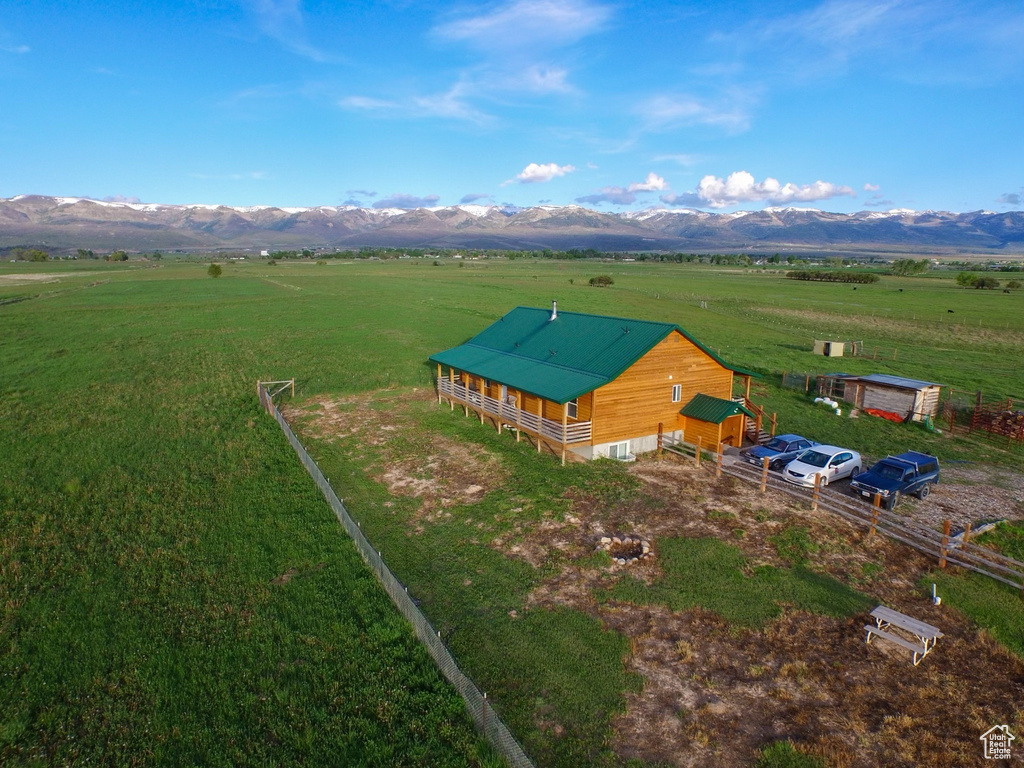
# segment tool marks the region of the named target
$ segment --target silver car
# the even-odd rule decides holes
[[[814,487],[816,476],[821,478],[820,484],[824,486],[836,480],[855,476],[860,473],[862,465],[860,454],[845,448],[827,445],[818,445],[804,451],[788,464],[782,474],[783,479],[791,483],[809,487]]]

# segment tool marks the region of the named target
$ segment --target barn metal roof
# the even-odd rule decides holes
[[[684,416],[702,421],[718,424],[735,415],[744,414],[752,418],[757,417],[740,403],[703,394],[698,392],[679,412]]]
[[[431,356],[431,361],[508,385],[558,403],[568,402],[613,380],[673,331],[679,332],[725,368],[746,375],[758,375],[727,364],[678,325],[668,323],[559,311],[555,319],[551,319],[551,310],[526,307],[517,307],[466,343]]]
[[[934,382],[911,379],[887,374],[871,374],[869,375],[852,377],[862,381],[886,385],[901,388],[917,390],[932,386],[944,386]]]

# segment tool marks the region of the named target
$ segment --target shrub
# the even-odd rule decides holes
[[[612,277],[608,275],[601,275],[590,278],[589,283],[591,286],[598,287],[606,287],[614,284]]]
[[[1019,289],[1022,287],[1022,283],[1017,280],[1011,280],[1006,283],[1006,288],[1011,289]]]
[[[273,259],[271,259],[268,261],[268,265],[273,266],[277,265],[277,261]]]
[[[222,274],[222,266],[216,263],[214,263],[209,266],[207,273],[211,278],[219,278]]]
[[[319,265],[326,265],[327,263],[327,261],[321,259],[316,262],[318,266]]]

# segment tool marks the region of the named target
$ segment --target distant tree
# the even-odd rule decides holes
[[[82,248],[78,248],[76,253],[77,259],[86,259],[91,257],[91,251]]]
[[[149,257],[153,260],[158,261],[162,260],[162,254],[159,252],[155,252]]]
[[[110,261],[127,261],[129,257],[127,253],[123,250],[119,250],[105,256],[105,260]]]
[[[1019,289],[1022,287],[1022,283],[1017,280],[1011,280],[1006,283],[1006,288],[1011,289]]]
[[[957,284],[963,287],[974,287],[976,280],[978,279],[976,275],[966,271],[961,271],[955,279]]]
[[[206,273],[213,278],[219,278],[222,274],[222,266],[216,263],[211,263]]]
[[[922,273],[928,270],[930,263],[928,259],[915,260],[911,259],[898,259],[892,263],[890,270],[890,274],[896,276],[908,276]]]
[[[590,278],[589,283],[591,286],[598,287],[606,287],[615,283],[610,275],[600,275]]]
[[[276,260],[272,259],[271,259],[266,263],[270,266],[276,266],[277,262]]]
[[[33,249],[26,252],[25,256],[26,260],[33,262],[43,262],[49,260],[50,257],[48,253],[38,249]]]
[[[442,266],[441,265],[441,263],[437,260],[436,259],[433,263],[433,266],[438,267]]]
[[[995,278],[985,276],[987,277],[977,277],[972,287],[978,289],[994,289],[999,288],[1000,284],[999,280]]]

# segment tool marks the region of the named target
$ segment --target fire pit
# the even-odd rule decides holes
[[[617,536],[609,537],[605,536],[600,539],[595,548],[599,551],[606,551],[617,565],[628,565],[652,557],[653,553],[649,542],[638,537],[624,536]]]

